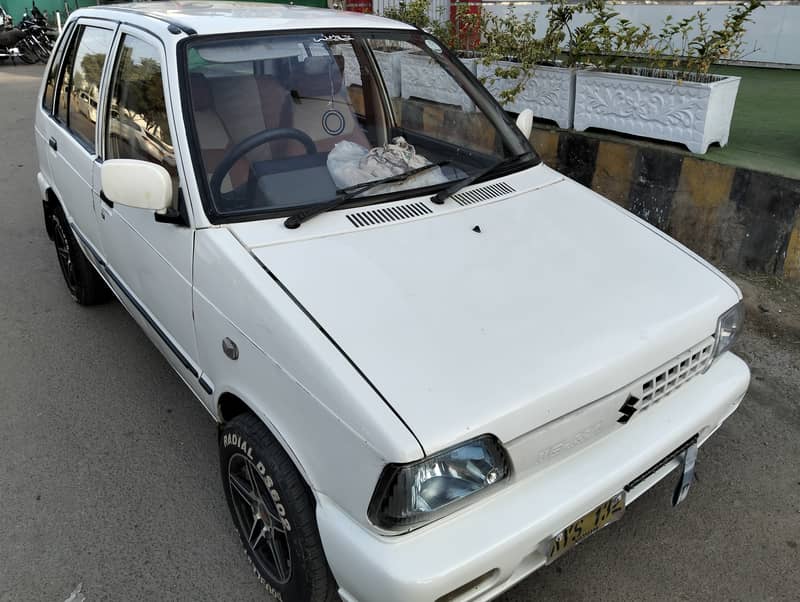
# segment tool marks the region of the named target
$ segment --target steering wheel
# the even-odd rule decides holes
[[[222,198],[221,186],[225,177],[237,161],[248,152],[267,143],[280,139],[294,139],[301,143],[308,155],[317,154],[317,149],[315,143],[307,134],[295,128],[275,128],[264,130],[246,138],[238,143],[228,151],[213,172],[209,185],[214,201],[219,202]]]

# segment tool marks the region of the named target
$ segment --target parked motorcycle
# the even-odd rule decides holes
[[[31,64],[36,62],[41,59],[32,46],[28,38],[28,34],[18,29],[14,29],[0,32],[0,59],[11,59],[12,63],[18,58],[24,62]]]
[[[24,17],[16,27],[26,35],[22,43],[30,47],[39,60],[45,63],[48,59],[53,47],[53,41],[48,34],[47,29],[39,24],[31,18]]]
[[[30,13],[26,10],[16,28],[0,31],[0,59],[9,58],[13,61],[18,58],[27,63],[44,62],[48,60],[58,34],[54,29],[49,28],[46,18],[33,3]],[[2,14],[3,22],[7,23],[10,18],[6,14]]]

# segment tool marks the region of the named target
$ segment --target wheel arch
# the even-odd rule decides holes
[[[255,413],[250,406],[234,393],[226,391],[219,396],[217,403],[217,415],[218,421],[222,424],[228,422],[237,416],[244,413]]]
[[[316,491],[312,485],[308,473],[289,443],[285,439],[267,417],[255,410],[252,404],[247,402],[234,392],[224,390],[217,399],[217,420],[220,434],[224,425],[240,415],[248,413],[254,415],[264,426],[283,449],[289,457],[302,478],[316,505]]]
[[[52,188],[48,187],[44,192],[42,201],[45,227],[47,234],[51,241],[55,239],[54,227],[51,218],[54,213],[56,207],[60,207],[60,202]]]

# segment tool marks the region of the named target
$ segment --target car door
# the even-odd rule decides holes
[[[41,103],[37,108],[34,128],[40,172],[44,175],[48,184],[53,181],[50,165],[52,150],[49,144],[52,134],[52,130],[56,125],[54,114],[57,108],[54,104],[59,82],[59,77],[64,57],[69,46],[75,23],[70,21],[65,27],[62,33],[59,37],[47,70],[47,76],[43,84],[41,92]]]
[[[48,162],[51,174],[51,184],[56,195],[62,202],[73,227],[84,245],[88,242],[96,249],[100,242],[92,191],[93,164],[97,156],[97,106],[107,59],[112,45],[116,25],[111,22],[91,19],[79,19],[67,48],[52,110],[52,119],[47,120],[46,133],[48,137]]]
[[[103,128],[103,158],[95,163],[94,193],[97,204],[97,219],[106,273],[121,299],[192,388],[198,391],[200,377],[192,314],[192,286],[193,232],[187,211],[183,207],[172,133],[174,120],[167,101],[168,94],[162,74],[166,73],[164,49],[159,40],[138,29],[122,25],[119,31],[108,78],[108,88],[101,105]],[[155,211],[123,206],[106,198],[101,189],[102,162],[114,159],[132,159],[157,163],[166,169],[173,181],[173,211],[168,215],[156,215]]]

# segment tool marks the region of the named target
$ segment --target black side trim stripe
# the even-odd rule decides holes
[[[156,332],[162,340],[190,373],[196,378],[199,374],[197,368],[192,364],[186,356],[172,341],[161,328],[154,319],[133,295],[131,291],[124,285],[112,270],[106,267],[105,272],[109,276],[148,323]]]
[[[102,257],[98,253],[94,247],[77,228],[74,224],[70,222],[70,226],[73,232],[74,232],[91,254],[100,267],[105,268],[106,264]]]
[[[425,457],[427,455],[423,445],[414,432],[408,424],[389,402],[376,386],[367,376],[354,361],[334,339],[304,306],[264,263],[253,253],[247,249],[255,260],[283,291],[342,355],[345,359],[373,390],[397,418],[407,429],[417,442]]]
[[[199,375],[198,369],[193,365],[189,359],[174,343],[157,323],[150,313],[146,310],[127,287],[106,263],[91,244],[73,223],[69,223],[72,230],[90,252],[105,274],[111,279],[159,336],[186,369],[195,377],[199,377],[199,384],[208,394],[212,394],[213,389],[207,380]]]

